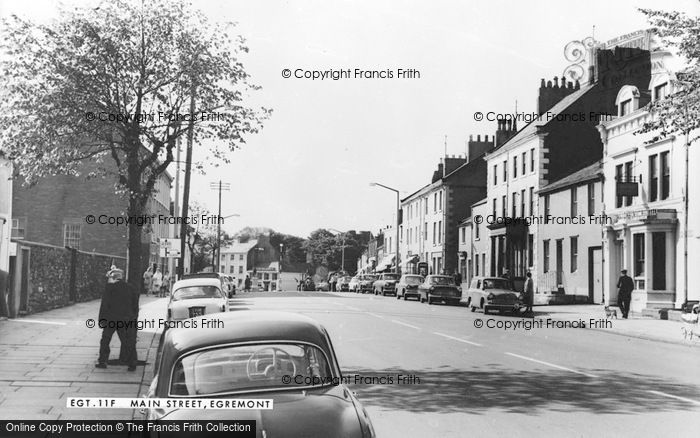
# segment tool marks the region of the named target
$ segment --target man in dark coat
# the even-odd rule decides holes
[[[136,322],[138,315],[138,296],[123,279],[123,271],[113,267],[107,275],[107,283],[100,307],[98,323],[103,330],[100,345],[99,357],[96,368],[106,368],[110,352],[109,345],[115,331],[119,337],[123,351],[123,360],[127,363],[129,371],[135,371],[137,362],[136,343]]]
[[[620,308],[623,318],[627,319],[630,309],[631,298],[631,294],[634,288],[634,281],[627,274],[627,270],[621,270],[621,276],[617,283],[618,293],[618,305]]]

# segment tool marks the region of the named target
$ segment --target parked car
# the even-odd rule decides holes
[[[511,280],[505,278],[495,277],[474,277],[471,282],[469,288],[466,293],[459,302],[471,307],[472,313],[478,308],[487,313],[492,310],[505,311],[515,313],[519,312],[521,306],[520,293],[514,290],[513,284]]]
[[[330,291],[331,289],[330,283],[329,282],[324,280],[325,281],[321,281],[318,283],[316,283],[315,290],[318,291]]]
[[[364,274],[360,279],[359,289],[358,289],[360,293],[367,293],[373,291],[373,284],[377,277],[376,275],[372,274]]]
[[[227,294],[222,289],[220,280],[217,278],[211,278],[203,277],[201,278],[189,278],[178,281],[173,285],[167,309],[167,321],[173,321],[184,320],[184,319],[221,312],[228,312],[229,306]]]
[[[456,285],[452,276],[440,275],[428,275],[423,282],[418,287],[418,291],[420,295],[420,301],[432,304],[437,301],[444,302],[448,304],[458,304],[461,297],[461,289]]]
[[[241,311],[220,316],[222,327],[203,330],[171,329],[165,334],[161,355],[146,397],[191,400],[199,398],[216,398],[223,404],[229,399],[263,400],[272,398],[274,409],[265,409],[262,401],[260,409],[233,410],[227,409],[181,409],[177,407],[146,408],[139,411],[149,420],[206,420],[212,422],[221,419],[256,420],[258,436],[281,437],[375,437],[375,432],[367,412],[354,393],[343,382],[340,368],[328,333],[324,327],[307,316],[284,312],[254,311]]]
[[[229,283],[228,276],[221,273],[215,272],[199,272],[197,273],[187,274],[183,275],[182,279],[209,278],[215,278],[220,280],[221,284],[221,288],[227,295],[230,295],[231,288],[229,285],[233,286],[233,284]]]
[[[311,277],[307,277],[303,282],[302,286],[302,290],[305,291],[314,291],[316,290],[316,286],[312,278]]]
[[[336,285],[336,290],[339,291],[349,291],[349,284],[352,279],[352,277],[348,276],[343,276],[338,278]]]
[[[418,286],[424,281],[422,276],[417,274],[404,274],[401,278],[397,284],[396,288],[397,292],[397,299],[403,298],[404,300],[408,300],[408,298],[415,298],[416,300],[420,300],[420,294],[418,291]]]
[[[349,291],[356,292],[358,292],[360,280],[361,275],[357,275],[353,277],[352,278],[348,286]]]
[[[379,275],[379,277],[373,284],[373,290],[375,295],[380,295],[384,296],[389,295],[393,295],[395,296],[397,292],[396,285],[398,282],[400,277],[398,273],[383,273]]]

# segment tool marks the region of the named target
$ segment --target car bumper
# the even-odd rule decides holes
[[[521,307],[521,303],[507,303],[509,304],[501,303],[486,303],[484,306],[491,310],[496,310],[509,312],[513,312],[518,311]]]
[[[462,297],[456,296],[444,296],[428,294],[428,298],[433,301],[443,301],[449,303],[459,303],[461,298]]]

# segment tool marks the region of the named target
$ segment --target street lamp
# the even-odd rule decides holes
[[[240,215],[235,213],[224,217],[217,217],[217,237],[216,258],[217,256],[216,263],[216,272],[220,272],[220,253],[221,247],[220,249],[221,243],[221,223],[224,219],[232,217],[240,217]],[[219,208],[220,210],[220,205]]]
[[[341,262],[341,270],[344,274],[345,270],[344,271],[345,263],[345,242],[346,232],[340,231],[336,229],[330,228],[328,230],[333,231],[338,233],[342,235],[342,241]]]
[[[396,238],[395,248],[396,254],[395,273],[399,273],[399,223],[400,205],[399,192],[398,190],[384,185],[376,182],[371,182],[369,186],[378,186],[394,192],[396,193]]]

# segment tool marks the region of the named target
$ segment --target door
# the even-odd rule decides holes
[[[588,283],[589,303],[603,303],[602,282],[602,272],[603,268],[602,263],[602,247],[598,246],[596,247],[588,247],[588,262],[589,266],[588,275]]]
[[[563,239],[556,239],[556,274],[557,288],[560,289],[562,288],[563,278],[562,274],[563,274]]]

